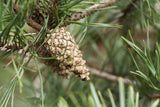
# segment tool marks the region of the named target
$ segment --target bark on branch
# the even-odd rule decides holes
[[[96,69],[88,67],[90,72],[96,76],[100,78],[114,82],[118,82],[119,78],[123,78],[122,79],[125,85],[129,85],[133,83],[128,79],[116,76],[105,72],[102,72]]]
[[[68,18],[65,20],[72,21],[77,21],[87,16],[91,16],[89,15],[93,14],[98,11],[98,9],[104,8],[112,5],[118,2],[120,0],[110,0],[109,2],[105,2],[102,4],[96,4],[91,6],[85,9],[90,10],[88,11],[84,11],[78,12],[74,14],[73,14]],[[68,25],[71,23],[65,22],[64,22],[60,25],[63,27]]]

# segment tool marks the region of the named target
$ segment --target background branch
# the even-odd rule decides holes
[[[23,49],[22,48],[21,46],[12,45],[8,45],[5,43],[1,43],[0,41],[0,51],[13,50]]]
[[[33,20],[30,18],[27,19],[27,24],[38,31],[40,31],[43,26],[37,23]],[[16,14],[18,13],[18,6],[17,8],[16,4],[14,4],[13,7]]]
[[[118,82],[119,78],[123,78],[122,79],[124,83],[124,84],[129,85],[133,83],[128,79],[127,79],[113,75],[105,72],[102,72],[96,69],[89,67],[88,66],[89,71],[94,75],[100,78],[114,82]]]
[[[160,98],[160,94],[156,94],[154,95],[149,95],[148,97],[152,99],[159,99]]]
[[[65,20],[72,21],[77,21],[85,17],[95,13],[95,12],[100,11],[96,9],[99,9],[104,8],[112,5],[118,2],[120,0],[110,0],[109,2],[105,2],[102,4],[96,4],[91,6],[85,9],[90,11],[84,11],[78,12],[74,14],[73,14],[70,16],[68,16],[70,17]],[[61,25],[61,27],[69,25],[71,23],[65,22],[64,21]]]
[[[125,9],[124,9],[121,11],[125,14],[122,16],[124,16],[131,11],[134,6],[133,4],[136,3],[137,0],[132,0],[132,2],[127,5]]]
[[[33,20],[30,18],[28,18],[27,23],[27,24],[38,31],[40,31],[41,30],[43,26],[37,23]]]

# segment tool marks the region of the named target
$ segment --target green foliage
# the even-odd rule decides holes
[[[110,101],[108,105],[111,105],[108,107],[116,107],[116,105],[120,107],[139,107],[139,92],[136,92],[135,94],[133,86],[128,86],[128,91],[126,94],[124,88],[125,90],[124,83],[123,84],[122,79],[119,79],[119,103],[115,101],[112,94],[110,89],[107,89],[107,94],[108,92]],[[78,98],[77,100],[73,94],[69,95],[73,97],[70,97],[71,99],[74,98],[72,101],[72,103],[77,107],[81,107],[79,106],[83,105],[83,107],[107,107],[107,105],[100,91],[96,91],[94,86],[93,83],[90,83],[90,88],[91,92],[88,96],[88,100],[86,95],[83,96],[81,100],[85,99],[84,102],[81,103],[81,105],[78,103]],[[57,107],[61,107],[61,105],[65,105],[66,107],[70,106],[69,105],[66,100],[62,97],[60,97],[57,104]],[[154,100],[150,102],[150,106],[148,107],[157,107],[159,103],[159,98],[158,100]],[[127,98],[126,96],[127,94]]]
[[[56,1],[61,1],[60,5],[56,5],[50,10],[48,6],[50,0],[39,0],[43,6],[42,9],[37,3],[38,0],[0,0],[0,43],[6,43],[9,45],[21,46],[25,52],[20,55],[18,50],[12,50],[12,49],[5,51],[0,47],[0,107],[52,107],[82,107],[128,107],[159,107],[159,98],[154,99],[152,96],[159,94],[160,88],[160,56],[159,33],[160,29],[159,25],[160,21],[160,17],[159,0],[120,0],[117,4],[101,9],[96,9],[99,11],[78,21],[70,21],[65,18],[77,12],[83,11],[90,12],[86,8],[95,4],[101,4],[101,0],[53,0]],[[64,22],[73,23],[64,29],[67,30],[75,37],[76,41],[80,47],[89,67],[92,67],[103,73],[110,73],[118,78],[121,77],[130,79],[132,81],[132,85],[127,86],[123,83],[123,79],[119,79],[118,84],[111,81],[107,81],[101,77],[99,78],[91,73],[91,78],[90,82],[85,82],[72,76],[67,80],[63,79],[56,74],[53,73],[47,66],[43,65],[39,61],[39,59],[56,59],[56,57],[40,57],[36,55],[37,50],[47,41],[43,41],[37,49],[33,49],[35,44],[42,41],[45,37],[47,30],[55,27],[52,33]],[[55,17],[52,23],[56,23],[51,26],[48,24],[50,16],[45,13],[42,13],[44,20],[42,29],[35,35],[24,35],[33,32],[26,28],[27,24],[27,20],[33,12],[36,7],[43,10],[48,13],[52,13]],[[15,15],[15,11],[13,8],[15,1],[19,6],[18,11]],[[25,59],[28,52],[32,55],[27,60]],[[25,60],[27,63],[23,64]],[[129,6],[128,9],[124,11]]]
[[[27,1],[20,1],[17,3],[24,4],[19,7],[19,10],[17,14],[15,14],[13,7],[15,1],[10,0],[4,1],[2,0],[0,6],[1,7],[3,8],[0,11],[1,11],[0,26],[1,33],[0,34],[1,42],[5,43],[7,41],[8,44],[13,45],[13,44],[17,45],[21,45],[23,46],[24,44],[28,44],[28,38],[25,38],[27,37],[23,35],[24,27],[26,24],[26,17],[27,19],[28,15],[30,15],[33,8],[34,1],[33,0]],[[7,2],[6,4],[3,2]]]
[[[140,63],[136,61],[136,59],[131,51],[130,52],[131,55],[136,66],[137,70],[136,72],[132,72],[132,73],[137,75],[142,78],[143,78],[144,81],[152,88],[156,90],[160,90],[159,85],[158,85],[160,81],[159,80],[160,75],[159,74],[159,68],[160,70],[159,63],[159,58],[160,54],[159,51],[159,47],[158,43],[152,45],[155,45],[155,49],[153,50],[150,49],[149,34],[149,27],[148,25],[147,34],[147,45],[142,46],[145,48],[143,50],[138,47],[133,40],[133,38],[132,38],[130,33],[129,33],[131,38],[132,42],[131,42],[123,37],[121,38],[130,46],[131,46],[136,53],[138,57],[139,57],[142,62],[140,62]]]

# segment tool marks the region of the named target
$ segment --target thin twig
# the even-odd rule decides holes
[[[30,18],[28,18],[27,23],[28,25],[35,29],[39,31],[41,30],[43,26],[37,23],[33,20]]]
[[[39,31],[41,30],[43,26],[37,23],[33,20],[30,18],[28,18],[27,23],[28,25],[35,29]],[[17,8],[16,4],[14,4],[13,7],[16,14],[18,13],[18,6]]]
[[[7,45],[7,43],[4,43],[0,42],[0,48],[1,50],[0,51],[5,50],[3,49],[10,50],[10,49],[13,50],[18,50],[23,48],[23,47],[15,45]],[[40,31],[41,30],[43,26],[35,22],[35,21],[30,18],[28,18],[27,21],[28,25],[37,30],[38,31]],[[18,13],[18,6],[17,8],[16,4],[14,4],[13,7],[16,14]],[[46,32],[49,33],[49,31]],[[1,48],[2,47],[4,48]]]
[[[0,42],[0,51],[2,51],[2,52],[7,50],[7,51],[11,50],[15,50],[22,49],[22,47],[21,46],[13,45],[7,45],[7,43],[5,43],[5,44]]]
[[[105,2],[102,4],[96,4],[85,9],[90,10],[88,11],[84,11],[78,12],[70,16],[68,16],[70,17],[65,20],[72,21],[77,21],[83,18],[92,14],[93,14],[98,11],[98,9],[104,8],[112,5],[118,2],[120,0],[110,0],[109,2]],[[71,24],[67,22],[63,22],[61,25],[61,27],[63,27],[68,25]]]
[[[160,94],[156,94],[154,95],[149,95],[148,97],[152,99],[159,99],[160,98]]]
[[[37,33],[28,33],[26,34],[22,34],[25,36],[37,35]]]
[[[131,18],[132,15],[131,14],[134,9],[134,4],[138,1],[136,0],[131,0],[131,2],[122,10],[121,15],[118,19],[118,23],[121,25],[124,25],[123,29],[124,28],[121,35],[127,35],[128,31],[128,29],[131,29],[131,25],[130,25],[132,21],[131,22],[132,16]]]
[[[123,78],[122,79],[124,83],[124,84],[129,85],[133,83],[128,79],[116,76],[105,72],[102,72],[96,69],[88,67],[89,71],[96,76],[101,78],[107,80],[115,82],[118,82],[119,78]]]
[[[11,60],[2,68],[7,68],[12,62],[12,60]]]
[[[31,54],[29,53],[28,52],[24,59],[22,64],[17,73],[12,79],[10,82],[11,83],[16,79],[22,69],[22,68],[27,62]],[[22,54],[22,53],[21,52],[21,54]]]
[[[130,12],[134,5],[133,4],[138,0],[132,0],[132,2],[127,5],[125,9],[122,10],[123,13],[126,14],[129,12]]]
[[[11,83],[15,80],[22,69],[22,66],[25,64],[23,63],[22,65],[15,76],[14,76],[10,82]]]

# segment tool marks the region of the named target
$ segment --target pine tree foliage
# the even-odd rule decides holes
[[[158,0],[0,0],[0,107],[68,107],[123,107],[158,107],[159,105],[160,93],[159,95],[160,87],[160,47],[159,43],[160,39],[159,35],[160,25],[160,1]],[[90,77],[90,81],[80,81],[83,80],[89,80]]]

